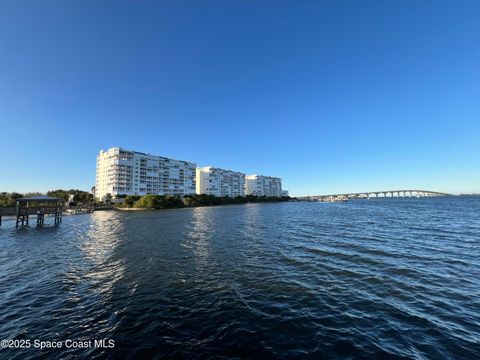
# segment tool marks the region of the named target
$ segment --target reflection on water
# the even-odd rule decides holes
[[[192,208],[192,218],[191,223],[186,226],[187,230],[187,235],[184,242],[185,246],[192,249],[197,272],[202,270],[208,268],[210,252],[209,249],[209,243],[215,230],[214,217],[211,216],[211,209],[206,207]]]
[[[83,269],[72,268],[71,273],[76,274],[90,284],[88,285],[101,296],[106,305],[111,297],[113,288],[116,282],[123,278],[125,269],[122,258],[115,257],[115,252],[122,238],[122,235],[125,231],[125,225],[113,212],[95,212],[92,217],[92,222],[89,226],[85,236],[85,240],[79,245],[84,254]]]
[[[480,282],[480,200],[476,198],[446,198],[442,199],[390,199],[333,204],[305,203],[259,204],[143,212],[106,212],[66,217],[59,228],[17,229],[7,224],[0,229],[0,336],[6,339],[115,339],[115,349],[74,349],[34,351],[28,350],[0,350],[0,358],[17,359],[42,358],[269,358],[446,358],[465,359],[480,358],[480,311],[478,305]]]

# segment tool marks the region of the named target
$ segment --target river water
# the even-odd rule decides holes
[[[383,199],[350,201],[346,203],[286,203],[237,205],[143,212],[103,212],[67,217],[59,227],[15,229],[13,221],[5,221],[0,230],[0,339],[31,340],[30,349],[0,349],[0,359],[46,358],[201,358],[287,358],[336,359],[353,358],[480,359],[480,197],[449,197],[427,199]],[[114,347],[66,348],[66,341],[86,341],[95,339],[113,340]],[[39,349],[33,346],[34,341],[62,341],[62,349]]]

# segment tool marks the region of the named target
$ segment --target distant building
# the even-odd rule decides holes
[[[274,196],[278,197],[282,196],[282,186],[281,179],[277,177],[273,177],[260,175],[249,175],[245,177],[245,195],[268,196]]]
[[[289,197],[289,191],[287,190],[282,190],[281,195],[281,196],[285,197]]]
[[[134,151],[129,151],[118,147],[114,147],[105,151],[101,150],[97,157],[95,195],[97,199],[103,200],[108,193],[114,198],[120,195],[145,195],[149,194],[162,195],[179,195],[194,194],[196,189],[195,173],[196,169],[195,163],[167,158]]]
[[[245,195],[244,189],[245,179],[245,174],[237,172],[213,167],[201,167],[196,169],[196,190],[197,194],[204,194],[218,196],[226,196],[233,197]]]

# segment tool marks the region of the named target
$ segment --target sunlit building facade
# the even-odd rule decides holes
[[[282,182],[280,178],[260,175],[249,175],[245,177],[245,194],[247,195],[266,196],[279,197],[283,195],[282,190]]]
[[[96,182],[95,195],[97,199],[103,200],[108,193],[114,198],[120,195],[145,195],[149,194],[160,195],[179,195],[194,194],[196,190],[196,181],[195,177],[196,167],[195,163],[133,151],[126,150],[118,147],[114,147],[105,151],[101,150],[97,157],[96,174]]]
[[[245,174],[238,172],[213,167],[209,166],[210,167],[200,167],[196,169],[196,190],[197,194],[204,194],[218,196],[226,196],[231,197],[244,196],[245,194],[244,190],[245,178]]]

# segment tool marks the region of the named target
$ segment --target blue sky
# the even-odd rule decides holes
[[[408,188],[420,188],[450,192],[480,192],[480,2],[476,1],[100,1],[15,1],[0,1],[0,191],[43,191],[56,188],[90,189],[95,180],[95,158],[99,150],[117,146],[244,172],[280,176],[293,195]]]

